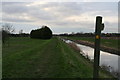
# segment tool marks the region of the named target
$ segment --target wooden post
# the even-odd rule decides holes
[[[96,22],[95,35],[95,43],[94,56],[94,66],[93,77],[94,79],[99,78],[99,67],[100,53],[100,40],[101,32],[104,28],[104,24],[102,24],[102,17],[101,16],[97,16],[96,18]]]

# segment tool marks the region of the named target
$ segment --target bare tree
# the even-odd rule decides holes
[[[6,31],[10,34],[14,32],[15,30],[13,27],[13,25],[7,23],[3,25],[2,26],[2,30]]]
[[[2,43],[5,44],[7,40],[8,44],[9,46],[9,40],[10,34],[14,32],[15,30],[13,27],[13,25],[7,23],[3,25],[2,26]]]

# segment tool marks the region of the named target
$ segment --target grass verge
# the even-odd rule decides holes
[[[11,38],[9,47],[7,46],[3,46],[3,74],[2,72],[3,78],[92,78],[93,70],[93,66],[90,61],[89,61],[82,56],[77,52],[76,52],[68,45],[57,38],[55,37],[49,40],[45,40],[33,39],[20,37],[18,38]],[[104,71],[100,71],[100,77],[103,78],[113,78],[112,76]]]

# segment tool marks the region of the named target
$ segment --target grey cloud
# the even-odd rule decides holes
[[[19,23],[26,22],[32,22],[34,21],[24,19],[16,18],[2,18],[3,21],[12,22],[21,22]]]
[[[38,9],[34,10],[36,9],[29,11],[29,16],[31,16],[39,20],[55,20],[55,16],[51,14],[50,13],[45,11],[41,9],[36,10]],[[38,12],[38,10],[39,10],[39,11]]]
[[[88,2],[86,3],[82,3],[84,4],[81,6],[86,6],[83,8],[88,10],[92,11],[90,10],[94,11],[98,10],[99,11],[106,11],[107,10],[116,11],[117,7],[117,4],[119,3],[115,2],[106,2],[108,3],[104,2]]]
[[[26,22],[33,22],[35,21],[31,19],[27,19],[19,17],[19,16],[23,16],[24,15],[19,15],[13,14],[15,15],[9,15],[5,13],[3,13],[2,16],[2,21],[13,22],[21,22],[19,23]]]
[[[19,2],[21,3],[17,2],[3,2],[2,5],[2,12],[4,12],[8,14],[16,14],[27,13],[30,9],[24,5],[28,4],[26,3]]]
[[[66,20],[64,19],[67,18],[71,16],[79,16],[83,14],[87,14],[89,16],[93,16],[93,17],[100,14],[104,16],[115,16],[113,15],[117,16],[117,9],[115,4],[117,3],[94,3],[96,2],[90,3],[85,3],[69,2],[63,3],[53,2],[31,6],[25,6],[33,3],[18,3],[20,2],[16,3],[9,2],[7,3],[3,3],[2,6],[3,8],[2,13],[6,15],[6,16],[3,16],[3,20],[5,21],[14,22],[28,22],[32,23],[37,22],[41,22],[39,21],[46,23],[46,24],[55,26],[60,27],[69,27],[73,28],[71,27],[78,28],[78,27],[88,30],[93,30],[94,26],[94,22],[92,23],[81,21],[82,22],[78,22]],[[24,13],[28,14],[26,16],[34,18],[32,20],[28,20],[19,18],[17,18],[19,14],[20,16]],[[50,10],[44,10],[44,8],[50,8]],[[10,16],[14,15],[14,17],[8,17],[7,15],[12,15]],[[110,26],[108,22],[107,25],[108,26]],[[75,28],[74,30],[76,30]]]
[[[84,14],[84,13],[88,12],[89,15],[89,12],[94,11],[92,12],[96,11],[98,11],[90,15],[95,15],[99,14],[108,15],[113,14],[108,11],[107,13],[106,10],[109,10],[109,7],[104,8],[99,6],[103,6],[105,4],[103,3],[81,3],[73,2],[61,3],[49,2],[51,3],[36,5],[38,6],[34,6],[28,7],[24,5],[30,4],[32,3],[3,3],[3,12],[8,13],[6,14],[10,14],[12,15],[17,14],[21,15],[21,13],[26,13],[30,15],[28,16],[31,16],[41,20],[50,20],[63,19],[70,16],[74,15],[78,15],[79,16],[80,14]],[[53,10],[46,12],[48,11],[43,10],[43,8],[50,8]],[[53,14],[57,13],[57,16]],[[105,12],[104,10],[105,8]]]
[[[49,2],[49,3],[42,5],[42,4],[35,7],[38,8],[42,8],[40,9],[47,8],[51,8],[51,11],[48,13],[53,13],[53,14],[50,15],[54,15],[54,13],[55,13],[59,13],[58,17],[62,15],[64,17],[74,15],[78,15],[83,12],[82,11],[81,5],[77,4],[77,2],[70,2],[64,3],[60,2],[62,3],[54,2]]]
[[[119,3],[115,2],[106,2],[108,3],[104,2],[87,2],[89,3],[84,3],[82,6],[84,7],[83,11],[85,12],[96,12],[96,14],[100,14],[106,16],[110,16],[117,15],[118,11],[118,7],[117,4]],[[94,13],[93,15],[95,15]],[[87,10],[88,11],[86,11],[86,10]]]

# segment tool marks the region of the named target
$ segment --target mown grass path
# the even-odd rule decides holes
[[[79,54],[80,53],[76,52],[68,46],[68,45],[57,38],[55,37],[51,38],[53,39],[48,40],[44,40],[25,38],[11,38],[10,41],[10,45],[9,47],[5,46],[3,46],[3,78],[92,78],[92,72],[93,70],[91,62],[90,62]],[[105,72],[101,71],[100,72],[100,77],[105,78],[111,78],[111,76]]]

